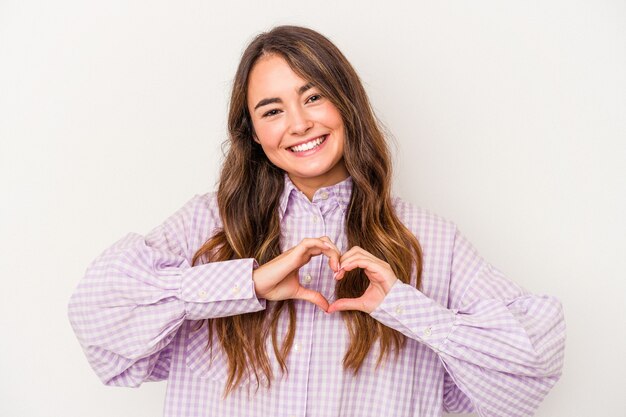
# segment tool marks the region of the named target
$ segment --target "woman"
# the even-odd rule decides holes
[[[137,386],[145,381],[168,380],[165,416],[439,416],[443,412],[476,412],[482,416],[530,416],[560,375],[563,361],[564,324],[560,302],[552,297],[532,295],[510,281],[480,257],[452,223],[390,196],[390,154],[357,74],[339,50],[323,36],[307,28],[281,26],[259,36],[245,50],[234,80],[229,117],[230,146],[222,170],[217,193],[198,195],[145,237],[131,233],[109,248],[91,264],[69,303],[70,320],[91,364],[106,385]]]

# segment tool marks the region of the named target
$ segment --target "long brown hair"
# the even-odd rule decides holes
[[[385,138],[370,105],[367,95],[355,70],[335,45],[322,35],[310,29],[293,26],[280,26],[256,37],[243,53],[233,84],[228,121],[229,146],[221,172],[217,194],[217,200],[223,227],[195,253],[192,264],[254,257],[261,266],[280,254],[280,225],[278,211],[279,199],[284,187],[284,172],[271,163],[253,137],[253,127],[247,105],[247,86],[250,72],[257,60],[264,55],[276,54],[284,58],[295,73],[306,80],[311,80],[338,109],[343,118],[345,130],[344,162],[354,184],[346,218],[346,230],[349,247],[359,246],[388,263],[401,282],[409,283],[413,267],[417,275],[417,287],[420,287],[422,264],[421,248],[416,238],[397,218],[391,205],[391,161]],[[287,371],[285,360],[291,348],[296,332],[295,308],[292,300],[275,302],[274,308],[257,312],[206,320],[210,346],[215,333],[228,359],[229,373],[224,394],[236,388],[245,376],[255,376],[258,388],[262,376],[270,384],[273,377],[266,345],[267,337],[271,337],[274,353],[283,372]],[[402,334],[381,324],[369,315],[358,311],[342,312],[350,337],[350,344],[344,356],[344,369],[357,373],[375,341],[381,343],[378,363],[393,350],[397,353],[404,345],[405,339]],[[348,272],[336,285],[336,298],[360,297],[370,282],[361,269]],[[277,325],[280,314],[289,314],[289,327],[282,341],[277,340]]]

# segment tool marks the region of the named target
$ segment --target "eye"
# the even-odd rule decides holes
[[[264,117],[271,117],[276,115],[281,111],[278,109],[273,109],[266,112],[261,116]]]
[[[322,95],[320,94],[315,94],[311,96],[307,99],[307,102],[314,102],[319,101],[322,97]]]

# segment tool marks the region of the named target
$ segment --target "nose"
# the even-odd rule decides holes
[[[289,130],[291,134],[296,135],[302,135],[304,134],[313,127],[313,122],[308,116],[306,112],[302,109],[293,109],[290,113],[290,121]]]

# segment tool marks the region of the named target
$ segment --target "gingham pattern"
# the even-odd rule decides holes
[[[221,226],[214,194],[198,195],[148,235],[128,234],[91,263],[68,304],[71,323],[92,367],[106,385],[136,386],[145,381],[168,379],[165,417],[246,416],[298,417],[439,416],[444,412],[476,412],[482,416],[530,416],[561,374],[565,329],[560,303],[552,297],[530,295],[482,259],[451,222],[395,198],[394,206],[401,220],[418,237],[424,252],[423,289],[397,282],[372,317],[408,336],[406,347],[375,368],[379,350],[375,344],[357,376],[342,369],[342,361],[349,338],[340,313],[326,314],[310,303],[295,301],[298,325],[294,344],[287,361],[288,374],[282,375],[273,359],[275,377],[269,390],[245,378],[242,387],[223,400],[222,396],[228,369],[227,360],[217,343],[208,351],[206,329],[193,331],[195,320],[232,315],[272,308],[274,303],[256,299],[251,279],[254,260],[246,259],[189,267],[195,251]],[[307,237],[329,236],[344,252],[347,248],[344,219],[351,192],[351,180],[318,190],[311,203],[287,178],[280,206],[283,251]],[[325,258],[318,255],[299,271],[302,284],[322,293],[330,301],[335,300],[332,273]],[[279,323],[279,336],[284,335],[286,320]]]

